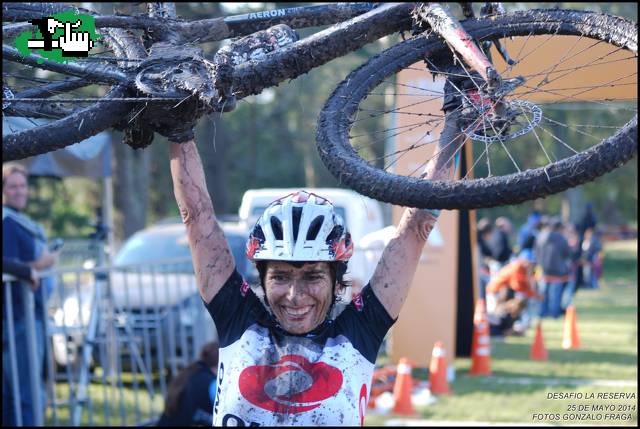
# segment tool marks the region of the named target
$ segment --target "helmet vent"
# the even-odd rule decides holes
[[[255,225],[252,235],[262,242],[266,241],[265,240],[265,237],[264,232],[261,226],[259,225]]]
[[[324,216],[318,216],[310,224],[306,238],[306,240],[315,240],[322,225],[324,221]]]
[[[326,241],[328,244],[338,239],[342,236],[343,228],[342,226],[338,225],[336,225],[328,236]]]
[[[302,212],[302,207],[293,207],[292,210],[293,235],[293,239],[295,243],[297,240]]]
[[[270,218],[270,222],[273,233],[276,240],[283,240],[283,233],[281,221],[277,218],[277,217],[273,216]]]

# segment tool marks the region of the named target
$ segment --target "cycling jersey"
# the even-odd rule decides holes
[[[327,426],[362,425],[368,400],[376,356],[386,333],[395,321],[388,314],[368,284],[333,321],[328,321],[307,335],[289,334],[280,329],[263,304],[238,272],[234,271],[223,287],[206,307],[217,326],[220,346],[219,352],[218,385],[213,414],[213,426],[263,426],[320,425]]]

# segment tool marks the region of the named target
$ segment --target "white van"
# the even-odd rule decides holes
[[[267,188],[247,190],[243,196],[239,211],[240,222],[245,222],[251,227],[268,206],[272,202],[280,198],[303,189],[308,192],[316,194],[330,200],[336,211],[343,218],[352,237],[355,247],[354,254],[350,260],[347,274],[356,286],[363,286],[368,282],[372,268],[366,266],[367,262],[364,253],[358,246],[364,236],[385,226],[383,219],[381,204],[377,201],[350,190],[338,188]]]

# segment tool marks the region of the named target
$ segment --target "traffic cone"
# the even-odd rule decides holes
[[[472,359],[472,363],[469,374],[473,376],[480,375],[491,375],[490,342],[489,326],[484,299],[479,299],[476,304],[474,316],[474,332],[472,342],[472,350],[471,355]]]
[[[431,358],[429,380],[431,393],[436,394],[445,394],[449,393],[449,389],[447,380],[447,376],[446,353],[442,343],[443,342],[437,341],[434,346]]]
[[[563,337],[562,346],[565,349],[576,349],[580,348],[580,341],[578,333],[577,326],[576,314],[575,309],[573,305],[569,305],[566,310],[564,326],[564,333]]]
[[[412,375],[411,376],[412,368],[409,359],[405,358],[401,358],[398,362],[396,379],[393,391],[394,399],[395,403],[393,409],[393,413],[401,415],[411,416],[416,414],[411,401],[411,396],[413,384]]]
[[[531,360],[548,361],[548,353],[544,345],[543,337],[542,332],[541,325],[541,321],[538,321],[536,331],[535,338],[531,348],[529,356]]]

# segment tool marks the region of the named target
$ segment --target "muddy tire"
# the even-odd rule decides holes
[[[424,59],[427,54],[443,49],[441,41],[435,36],[423,34],[393,46],[367,62],[349,74],[328,99],[319,116],[317,135],[317,148],[323,162],[340,183],[372,198],[397,205],[425,208],[450,209],[469,209],[514,204],[547,196],[590,181],[624,164],[637,153],[637,102],[633,109],[635,115],[625,123],[608,132],[610,136],[589,148],[540,168],[529,169],[510,174],[482,178],[447,181],[429,181],[414,177],[398,175],[367,162],[352,145],[349,135],[361,104],[378,85],[404,69]],[[561,10],[533,10],[520,13],[507,14],[489,19],[470,20],[463,22],[464,28],[477,40],[481,40],[533,35],[574,35],[606,42],[630,53],[631,60],[637,61],[637,24],[617,17],[596,13]]]

